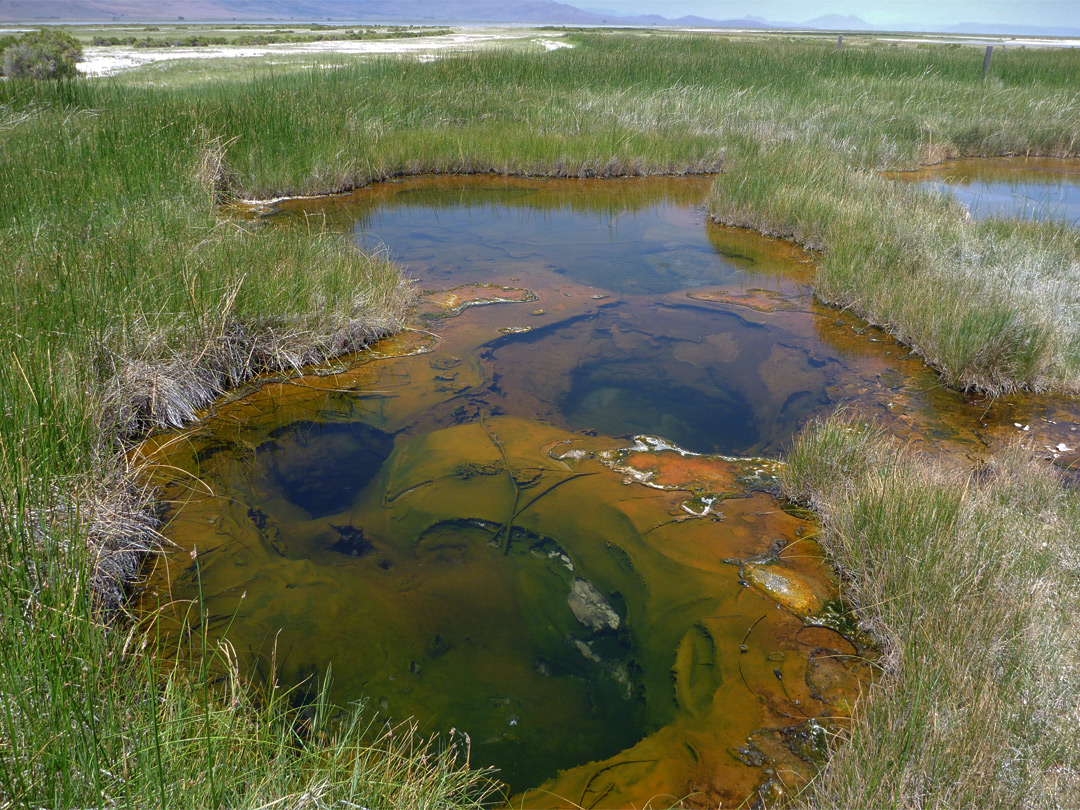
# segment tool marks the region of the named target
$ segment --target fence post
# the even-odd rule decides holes
[[[994,45],[987,45],[986,48],[982,68],[982,75],[984,78],[987,74],[993,51]]]
[[[839,33],[836,48],[838,52],[841,49],[843,41],[843,35]]]

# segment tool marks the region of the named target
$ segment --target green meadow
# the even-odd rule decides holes
[[[362,711],[347,723],[322,703],[297,709],[285,695],[253,693],[234,669],[227,646],[206,650],[201,667],[170,670],[124,613],[124,598],[142,555],[158,544],[153,501],[124,452],[151,430],[185,423],[213,399],[258,374],[287,372],[355,350],[402,327],[414,293],[397,268],[318,229],[265,229],[221,214],[229,200],[340,192],[386,178],[421,173],[482,173],[577,177],[717,172],[709,210],[717,220],[794,240],[818,252],[816,295],[896,334],[951,386],[994,394],[1019,390],[1071,393],[1080,389],[1080,245],[1077,230],[1062,225],[971,220],[960,205],[879,175],[955,156],[1016,155],[1076,156],[1080,151],[1080,51],[1006,49],[981,76],[982,51],[945,45],[893,46],[857,37],[848,44],[777,36],[746,40],[663,33],[574,32],[571,48],[542,53],[515,48],[448,55],[423,63],[406,58],[310,58],[205,71],[186,62],[151,66],[107,79],[0,84],[0,564],[0,807],[460,807],[483,803],[488,787],[441,743],[365,728]],[[788,493],[821,512],[829,554],[844,576],[847,597],[884,651],[881,674],[820,776],[796,802],[808,807],[1064,807],[1080,805],[1079,664],[1075,498],[1052,474],[1015,451],[961,472],[930,466],[869,428],[840,419],[809,427],[790,454]]]

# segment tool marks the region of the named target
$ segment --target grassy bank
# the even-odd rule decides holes
[[[807,807],[879,808],[896,807],[1063,808],[1080,804],[1080,740],[1074,732],[1080,719],[1080,629],[1078,625],[1080,560],[1073,540],[1080,529],[1080,504],[1051,471],[1018,447],[972,472],[941,468],[889,443],[879,432],[840,417],[807,429],[793,448],[784,477],[788,494],[822,514],[826,551],[844,575],[844,593],[884,652],[882,674],[857,716],[848,737],[801,801]]]
[[[397,328],[411,298],[410,287],[384,258],[361,256],[339,240],[320,234],[254,233],[216,218],[219,145],[197,128],[188,108],[127,105],[122,95],[81,97],[82,85],[21,86],[8,82],[3,106],[4,270],[0,286],[6,319],[0,365],[0,645],[0,794],[16,806],[257,806],[289,794],[317,801],[347,798],[380,807],[408,803],[418,789],[435,804],[467,804],[474,789],[449,756],[407,757],[408,735],[373,740],[354,725],[335,740],[310,748],[287,700],[248,695],[234,676],[221,681],[220,666],[202,673],[162,672],[140,639],[104,622],[124,602],[124,581],[136,573],[142,552],[158,544],[151,500],[119,453],[125,443],[157,425],[179,424],[228,387],[260,372],[286,369],[362,347],[366,341]]]
[[[1003,52],[983,82],[978,55],[965,49],[834,48],[810,42],[737,43],[709,37],[575,35],[576,48],[543,54],[477,53],[427,63],[378,58],[324,71],[306,65],[268,66],[246,81],[168,84],[168,70],[156,69],[154,88],[134,76],[109,82],[0,83],[0,230],[4,329],[0,331],[0,661],[0,790],[16,804],[39,806],[260,806],[277,796],[341,798],[369,807],[422,803],[396,791],[423,785],[431,807],[467,800],[471,790],[443,757],[403,760],[379,742],[386,779],[375,780],[358,733],[323,746],[275,699],[252,704],[234,682],[157,672],[139,640],[104,626],[89,584],[104,554],[121,572],[154,537],[152,518],[131,523],[145,497],[133,484],[117,450],[155,425],[180,423],[222,390],[257,372],[286,368],[355,348],[398,324],[410,292],[394,268],[378,257],[362,257],[327,234],[252,230],[216,217],[220,199],[337,191],[400,173],[489,171],[580,176],[725,170],[712,206],[716,214],[825,248],[820,294],[839,303],[852,303],[911,342],[958,384],[1003,389],[1022,385],[1076,387],[1075,292],[1076,234],[1050,227],[968,224],[956,209],[876,178],[872,169],[905,166],[943,154],[1076,153],[1080,127],[1073,52]],[[952,308],[924,316],[900,294],[922,291]],[[883,611],[897,595],[886,591],[865,609]],[[922,784],[938,785],[951,774],[926,771]],[[881,775],[881,795],[904,773]],[[1010,283],[1020,265],[1033,283]]]
[[[1080,242],[1075,229],[1052,223],[973,221],[958,203],[881,176],[865,167],[851,166],[837,153],[804,143],[782,142],[763,145],[757,153],[741,157],[716,184],[710,207],[719,221],[791,238],[822,252],[814,292],[822,300],[851,310],[908,344],[952,386],[998,394],[1020,389],[1077,391],[1080,387],[1080,332],[1076,328],[1080,314]]]

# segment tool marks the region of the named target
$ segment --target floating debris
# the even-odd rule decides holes
[[[786,295],[777,291],[757,288],[751,288],[746,290],[732,291],[722,289],[716,290],[694,290],[686,294],[688,298],[697,301],[728,304],[750,308],[762,312],[787,311],[796,311],[801,308]]]
[[[530,290],[490,283],[481,284],[465,284],[443,291],[424,290],[422,293],[423,303],[420,314],[423,318],[434,319],[457,316],[470,307],[504,303],[527,303],[537,300],[537,296]]]
[[[740,574],[744,580],[788,610],[804,619],[821,613],[831,594],[821,592],[824,584],[807,578],[795,571],[778,564],[750,563],[741,567]]]
[[[700,515],[705,516],[718,496],[743,494],[752,489],[775,486],[783,463],[777,460],[761,458],[745,458],[715,454],[701,454],[688,451],[659,437],[640,435],[635,437],[632,447],[600,452],[597,457],[601,462],[626,476],[627,480],[664,490],[680,490],[690,492],[699,497],[712,499],[706,504],[702,503]]]
[[[607,629],[618,630],[621,619],[597,588],[586,580],[579,577],[574,580],[568,599],[568,603],[575,617],[582,624],[594,632],[602,631]]]

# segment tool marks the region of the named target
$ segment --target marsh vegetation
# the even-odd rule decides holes
[[[883,645],[882,680],[858,713],[849,743],[840,747],[801,801],[809,807],[1069,807],[1080,795],[1077,779],[1078,756],[1069,727],[1077,722],[1076,683],[1078,636],[1076,604],[1077,551],[1071,539],[1077,530],[1078,506],[1073,488],[1064,488],[1057,474],[1018,445],[981,462],[973,471],[943,466],[892,444],[875,429],[841,415],[809,427],[794,444],[784,476],[787,494],[821,512],[827,528],[822,539],[846,579],[848,599],[867,608],[863,615]]]
[[[448,28],[394,26],[379,28],[344,28],[315,25],[298,29],[255,29],[249,26],[207,30],[206,26],[192,27],[186,36],[169,26],[165,34],[156,26],[144,26],[145,35],[141,38],[132,33],[121,37],[98,34],[89,43],[98,47],[126,45],[141,48],[204,47],[215,45],[229,45],[240,46],[297,43],[357,41],[380,39],[400,39],[447,35],[452,31]]]
[[[321,71],[302,64],[254,69],[244,79],[148,86],[133,75],[109,82],[0,82],[0,239],[4,245],[0,292],[7,325],[0,333],[0,611],[4,628],[0,651],[0,789],[15,804],[39,806],[260,806],[274,801],[446,806],[482,801],[485,788],[448,753],[400,733],[367,735],[361,721],[328,729],[319,700],[300,713],[270,692],[254,695],[237,674],[227,646],[204,651],[221,665],[164,670],[141,632],[107,620],[103,608],[121,609],[124,593],[111,571],[130,572],[157,537],[151,501],[123,452],[149,431],[187,421],[218,394],[263,372],[283,372],[357,348],[399,327],[414,293],[385,257],[363,255],[314,221],[305,229],[259,229],[218,214],[224,200],[341,191],[408,173],[471,173],[587,177],[720,171],[709,207],[717,219],[796,240],[819,254],[816,295],[880,325],[918,352],[948,385],[994,393],[1016,390],[1076,391],[1080,364],[1077,231],[1061,224],[970,220],[959,205],[877,174],[956,156],[1013,154],[1076,155],[1080,129],[1075,52],[1009,50],[982,80],[978,55],[963,48],[844,47],[808,41],[739,42],[713,36],[573,34],[574,48],[544,53],[473,53],[424,63],[382,57]],[[861,427],[839,424],[813,429],[792,453],[790,490],[819,508],[852,605],[886,651],[883,677],[831,762],[801,801],[817,806],[1004,807],[1068,807],[1077,795],[1075,561],[1068,548],[1075,499],[1047,472],[1013,455],[995,456],[969,474],[932,470]]]

